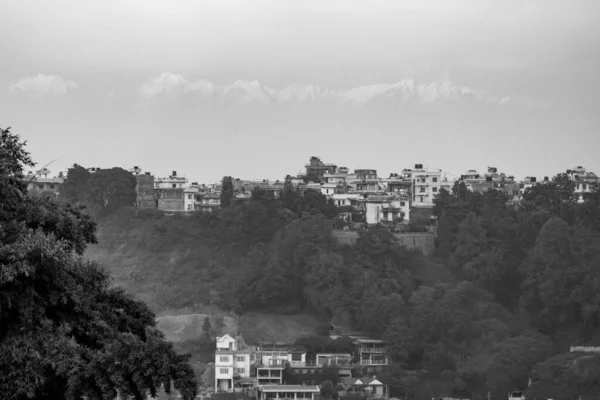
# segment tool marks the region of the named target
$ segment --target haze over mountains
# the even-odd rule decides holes
[[[451,101],[480,102],[493,105],[544,106],[524,97],[514,99],[508,96],[496,95],[452,83],[447,74],[440,81],[427,83],[417,82],[412,79],[405,79],[395,83],[365,85],[343,90],[334,90],[314,84],[294,83],[277,90],[256,80],[250,81],[238,80],[228,85],[217,85],[206,79],[188,81],[181,75],[170,73],[164,73],[158,77],[147,81],[139,88],[139,93],[142,98],[150,100],[159,96],[169,98],[179,98],[184,97],[190,100],[215,106],[244,106],[255,104],[272,107],[282,107],[301,104],[317,104],[321,106],[345,106],[350,107],[389,103],[400,105],[415,105],[420,106],[438,101]]]

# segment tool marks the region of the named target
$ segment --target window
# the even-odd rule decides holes
[[[587,188],[586,184],[582,184],[582,189],[584,190],[588,189]]]
[[[176,188],[178,186],[176,184],[172,184],[172,188]]]
[[[229,372],[228,368],[220,368],[219,371],[220,374],[228,374]]]
[[[438,180],[438,178],[437,177],[433,177],[432,180],[433,182],[437,182]]]
[[[244,374],[245,372],[245,368],[236,368],[235,371],[236,374]]]
[[[420,202],[423,202],[423,198],[422,195],[420,198]]]
[[[236,361],[241,362],[245,362],[245,356],[241,355],[243,356],[236,356]]]
[[[192,199],[192,195],[190,194],[188,194],[188,199],[191,200]]]
[[[220,356],[220,362],[229,362],[229,357],[227,356]]]
[[[55,185],[54,183],[50,183],[49,186],[50,189],[53,190],[55,189]]]
[[[432,190],[433,192],[437,192],[438,190],[438,188],[437,187],[433,187]]]
[[[400,202],[400,206],[403,207],[405,207],[405,202]]]
[[[422,193],[426,191],[426,188],[424,187],[420,187],[420,192]]]
[[[39,190],[43,190],[44,189],[44,185],[42,184],[38,184],[38,188]]]
[[[292,361],[301,361],[302,359],[302,354],[300,353],[292,353]]]

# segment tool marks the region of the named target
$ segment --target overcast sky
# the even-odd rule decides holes
[[[421,163],[459,174],[470,168],[482,170],[490,164],[518,177],[551,175],[580,164],[600,173],[598,149],[600,142],[599,92],[600,86],[600,1],[596,0],[251,0],[0,0],[0,126],[10,126],[27,141],[35,159],[42,164],[57,158],[54,170],[76,163],[104,167],[137,165],[160,176],[175,170],[197,181],[215,181],[225,174],[243,178],[281,178],[300,169],[312,154],[347,167],[376,168],[384,175]],[[276,107],[256,109],[245,103],[233,109],[209,109],[183,95],[201,78],[221,86],[254,79],[277,92],[298,81],[341,92],[365,85],[391,84],[410,79],[422,85],[451,82],[453,86],[487,94],[484,101],[444,105],[430,103],[416,107],[385,108],[380,101],[358,111],[312,107],[293,112]],[[177,86],[182,99],[156,97],[150,106],[141,89],[149,80],[162,89]],[[509,98],[510,107],[495,104]]]

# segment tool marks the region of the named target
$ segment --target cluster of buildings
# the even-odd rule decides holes
[[[319,157],[313,156],[297,176],[287,178],[301,192],[312,190],[322,193],[338,207],[339,215],[351,221],[353,213],[360,212],[368,224],[406,222],[431,219],[434,198],[443,189],[450,191],[456,181],[463,182],[472,192],[482,192],[492,189],[503,191],[509,197],[511,202],[518,202],[527,188],[539,182],[535,177],[527,177],[519,182],[512,176],[499,172],[496,167],[488,167],[486,173],[471,169],[459,176],[437,169],[426,168],[421,164],[415,164],[414,168],[391,174],[387,177],[380,177],[375,169],[356,169],[352,171],[345,167],[323,162]],[[169,213],[182,212],[212,212],[220,208],[221,184],[200,184],[189,180],[173,171],[168,177],[156,177],[136,166],[129,170],[137,179],[137,194],[136,207],[143,209],[158,209]],[[241,202],[249,199],[253,190],[257,187],[278,197],[284,189],[284,182],[267,180],[258,181],[236,179],[233,181],[235,201]],[[597,175],[581,166],[566,170],[567,175],[575,184],[575,191],[579,197],[579,201],[583,201],[583,195],[592,191],[600,180]],[[66,175],[63,171],[56,177],[49,177],[50,171],[44,169],[35,173],[30,171],[26,177],[30,190],[49,191],[57,193]],[[101,168],[87,168],[92,174]],[[550,181],[545,176],[543,181]]]
[[[215,392],[248,392],[259,400],[286,399],[290,400],[305,399],[314,400],[315,396],[321,393],[320,385],[323,378],[319,374],[325,366],[338,375],[337,389],[341,395],[354,394],[369,399],[388,399],[388,387],[378,379],[375,374],[388,364],[388,359],[385,344],[380,340],[368,338],[356,333],[348,334],[341,333],[339,327],[332,325],[331,340],[342,336],[350,338],[354,346],[354,352],[337,354],[327,353],[312,354],[309,360],[306,351],[281,343],[262,343],[256,346],[247,344],[241,335],[232,335],[226,334],[217,338],[215,354]],[[284,371],[294,375],[294,382],[287,382],[292,379]]]

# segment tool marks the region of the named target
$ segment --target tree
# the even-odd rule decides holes
[[[204,319],[203,325],[202,328],[204,335],[207,340],[210,340],[212,336],[212,328],[211,324],[210,319],[207,315]]]
[[[87,169],[75,163],[73,167],[69,168],[65,179],[59,189],[59,199],[63,200],[69,203],[74,204],[85,201],[87,196],[88,184],[91,174]]]
[[[231,207],[232,201],[234,197],[234,191],[233,178],[230,176],[225,176],[222,180],[222,184],[220,196],[220,202],[222,208],[227,208]]]
[[[98,210],[112,212],[123,206],[133,206],[136,201],[136,179],[134,175],[121,168],[115,167],[110,169],[103,169],[91,174],[88,184],[88,192],[87,196],[88,204]]]
[[[551,398],[557,400],[563,400],[576,399],[587,400],[598,399],[600,396],[600,356],[596,355],[583,355],[576,353],[562,353],[539,363],[535,365],[533,369],[532,384],[528,389],[525,394],[527,398]]]
[[[22,180],[22,167],[34,165],[19,138],[7,129],[0,132],[0,262],[2,269],[0,276],[0,369],[4,372],[0,377],[0,391],[7,400],[36,399],[103,399],[116,397],[117,392],[141,400],[148,393],[154,396],[162,383],[169,393],[173,384],[186,400],[194,398],[197,390],[192,368],[188,363],[190,355],[178,355],[155,326],[155,317],[143,303],[135,300],[121,289],[111,285],[110,278],[105,271],[82,256],[87,244],[95,242],[95,225],[79,206],[55,203],[51,198],[28,196]]]

